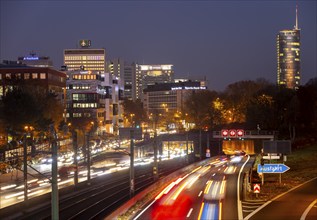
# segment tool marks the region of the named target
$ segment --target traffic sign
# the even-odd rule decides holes
[[[229,133],[229,131],[227,130],[223,130],[221,131],[222,137],[227,137]]]
[[[258,164],[257,172],[260,173],[283,173],[289,170],[291,168],[289,167],[284,164],[263,164],[265,165]]]
[[[210,157],[210,149],[206,149],[206,157]]]
[[[260,184],[253,184],[253,187],[254,193],[260,193]]]
[[[230,137],[236,137],[236,130],[229,130],[229,133]]]
[[[266,155],[268,156],[263,156],[263,159],[271,160],[276,159],[280,159],[280,156],[278,155]]]

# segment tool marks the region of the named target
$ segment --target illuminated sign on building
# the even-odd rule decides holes
[[[83,47],[90,47],[91,45],[91,40],[80,40],[79,43],[80,46]]]
[[[183,90],[181,89],[190,90],[203,90],[207,88],[204,86],[197,87],[199,86],[195,87],[197,86],[192,86],[190,87],[186,86],[184,87],[171,87],[171,90]]]
[[[24,57],[23,60],[39,60],[39,57],[31,56],[29,57]]]

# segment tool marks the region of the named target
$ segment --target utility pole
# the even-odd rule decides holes
[[[188,149],[189,151],[188,147],[188,143],[189,135],[187,130],[186,135],[186,163],[189,163],[189,158]]]
[[[73,143],[74,157],[75,170],[74,175],[74,185],[76,186],[78,183],[78,158],[77,160],[78,154],[77,137],[77,133],[74,129],[72,132],[73,139]]]
[[[23,159],[23,166],[24,182],[24,201],[27,202],[28,200],[28,192],[27,175],[27,147],[26,138],[26,134],[24,134],[23,137],[23,152],[24,150]]]
[[[57,156],[58,150],[57,141],[57,137],[56,132],[53,126],[54,125],[50,125],[53,127],[51,129],[53,134],[52,147],[52,197],[51,195],[52,199],[52,219],[54,220],[58,220],[59,218],[59,205],[58,190],[57,177],[58,171]]]
[[[91,183],[89,183],[91,178],[90,167],[90,153],[89,138],[89,133],[90,132],[86,133],[86,142],[87,158],[87,179],[89,185]]]
[[[202,157],[202,142],[201,144],[202,141],[201,140],[202,136],[201,131],[201,127],[199,130],[199,158],[201,161]]]
[[[155,125],[154,138],[154,160],[153,173],[154,181],[158,180],[158,161],[157,158],[158,160],[157,156],[158,158],[157,151],[158,151],[157,146],[157,138],[156,127]]]
[[[131,199],[134,195],[134,131],[132,128],[130,131],[130,197]]]

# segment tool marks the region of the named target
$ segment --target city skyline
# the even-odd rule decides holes
[[[52,60],[55,68],[59,69],[63,62],[63,50],[75,48],[80,39],[91,39],[93,49],[106,48],[106,61],[119,57],[129,62],[137,62],[141,64],[157,64],[172,63],[175,68],[175,77],[205,78],[209,81],[208,89],[220,91],[231,83],[242,80],[254,80],[258,78],[264,78],[276,84],[276,35],[280,30],[291,29],[295,26],[295,15],[296,1],[258,1],[254,2],[246,1],[170,1],[136,1],[132,2],[122,1],[91,2],[81,1],[0,1],[0,60],[16,60],[20,56],[28,55],[30,51],[34,51],[41,56],[49,56]],[[299,13],[298,25],[301,30],[301,73],[302,77],[301,84],[303,85],[310,79],[316,76],[316,1],[297,1]]]

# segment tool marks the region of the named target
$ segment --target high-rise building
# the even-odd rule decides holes
[[[301,72],[300,65],[300,30],[298,27],[298,11],[296,6],[296,20],[295,25],[293,30],[281,30],[277,36],[277,84],[280,86],[284,86],[291,89],[297,89],[300,85]]]
[[[108,72],[112,74],[113,76],[117,77],[122,78],[124,67],[124,60],[120,58],[115,58],[117,59],[113,59],[107,62],[107,71],[105,72]]]
[[[127,99],[134,100],[135,102],[136,98],[136,66],[137,64],[133,62],[132,64],[125,63],[124,68],[123,75],[124,91],[124,97]]]
[[[91,42],[88,40],[81,40],[79,44],[82,47],[79,49],[65,49],[64,52],[64,65],[66,65],[68,70],[70,71],[81,70],[96,71],[105,72],[105,60],[106,55],[105,53],[105,49],[90,49]]]
[[[161,65],[136,65],[136,98],[142,100],[143,94],[143,90],[148,87],[146,86],[153,85],[154,85],[158,83],[169,83],[173,82],[174,78],[174,74],[173,65],[169,64],[163,64]]]

